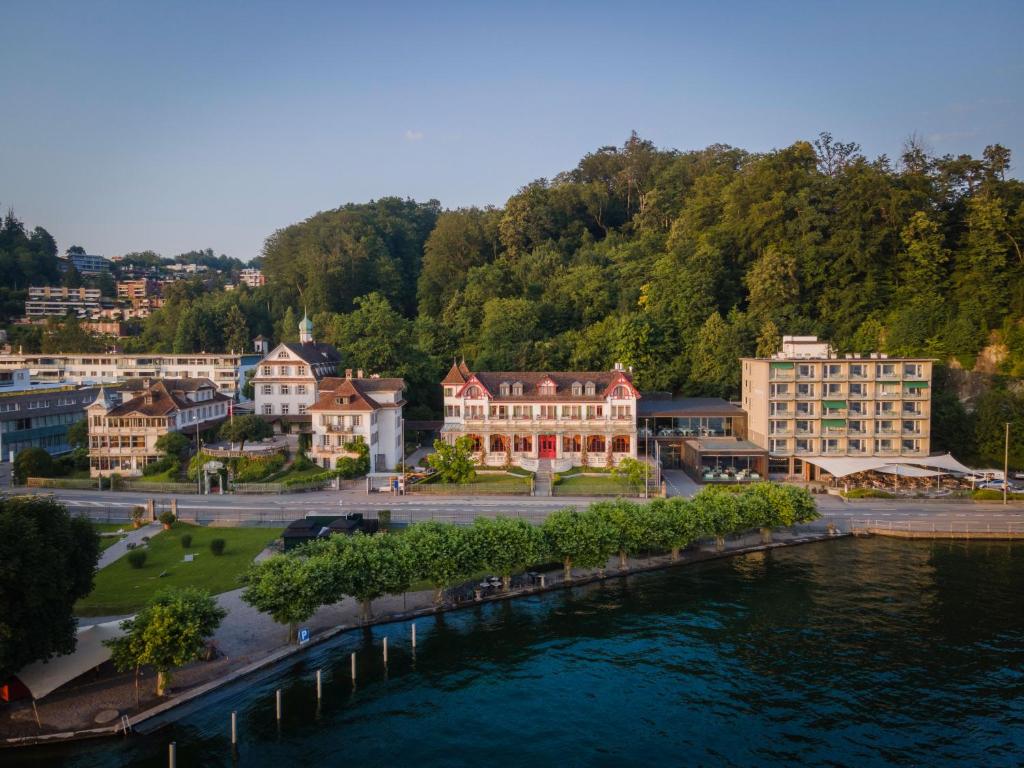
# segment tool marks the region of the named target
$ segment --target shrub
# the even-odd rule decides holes
[[[296,471],[300,471],[307,470],[315,466],[316,466],[306,455],[306,454],[300,451],[296,456],[291,468]]]
[[[896,497],[893,493],[873,488],[854,488],[844,494],[846,498],[854,499],[861,498],[874,498],[891,499]]]
[[[222,555],[224,553],[226,546],[226,540],[222,538],[215,538],[210,541],[210,548],[213,555],[218,556]]]
[[[130,565],[133,569],[141,569],[144,565],[147,559],[147,552],[142,549],[135,549],[127,553],[127,558]]]
[[[151,476],[167,472],[175,475],[180,469],[180,462],[174,455],[166,455],[157,461],[147,464],[143,469],[143,476]]]
[[[161,513],[158,518],[159,522],[166,526],[172,525],[176,520],[175,516],[172,512],[168,510]]]
[[[281,470],[285,462],[284,454],[277,453],[266,457],[240,457],[234,461],[233,471],[235,482],[243,483],[260,481]]]
[[[192,542],[192,534],[187,534],[182,535],[180,539],[181,544],[183,548],[187,548],[191,546]]]
[[[979,489],[972,492],[971,498],[975,500],[992,501],[1002,501],[1003,495],[1003,491],[994,489]],[[1024,493],[1017,493],[1009,492],[1007,498],[1011,500],[1024,500]]]

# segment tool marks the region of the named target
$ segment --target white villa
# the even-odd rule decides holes
[[[624,457],[637,457],[637,402],[640,394],[633,384],[631,374],[619,363],[610,372],[471,372],[464,362],[453,366],[442,383],[444,399],[444,422],[441,438],[450,443],[465,435],[471,439],[477,463],[490,466],[518,466],[534,471],[545,468],[559,473],[575,466],[606,467],[617,465]]]
[[[363,377],[361,370],[354,376],[347,370],[345,378],[328,378],[320,381],[320,395],[317,403],[308,409],[312,417],[313,434],[310,457],[324,468],[337,468],[338,459],[357,456],[347,446],[360,440],[369,447],[370,473],[396,469],[401,464],[403,448],[403,414],[405,381],[398,378]]]
[[[255,413],[278,426],[288,423],[296,425],[303,431],[309,431],[312,419],[307,410],[319,399],[321,381],[336,375],[341,355],[332,345],[313,341],[313,324],[305,314],[299,325],[299,343],[282,343],[273,348],[258,364],[253,378]]]

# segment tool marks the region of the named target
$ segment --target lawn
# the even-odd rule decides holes
[[[160,588],[194,586],[206,589],[215,594],[237,588],[239,576],[263,548],[281,534],[282,529],[250,527],[227,528],[198,526],[176,523],[171,531],[165,531],[152,538],[146,550],[148,557],[142,569],[133,569],[125,556],[103,569],[97,575],[93,592],[75,605],[75,614],[82,616],[97,616],[127,614],[140,609]],[[224,538],[227,543],[223,555],[214,557],[209,548],[209,542],[215,538]],[[181,545],[181,534],[192,534],[192,545],[186,550]],[[184,562],[183,555],[193,553],[196,557],[192,563]]]
[[[600,477],[577,475],[569,477],[562,477],[558,483],[553,487],[553,495],[560,496],[613,496],[624,495],[633,496],[638,495],[638,491],[622,479],[611,476]]]
[[[513,474],[483,474],[477,473],[471,481],[464,484],[439,482],[435,474],[430,480],[410,486],[410,492],[417,493],[451,494],[456,495],[460,493],[471,494],[525,494],[530,492],[530,476]]]
[[[137,482],[148,483],[157,483],[182,482],[179,471],[172,469],[160,473],[149,475],[143,475],[132,479]]]
[[[112,533],[123,529],[127,533],[130,529],[130,525],[119,523],[97,523],[93,522],[92,525],[99,533]],[[122,536],[101,536],[100,541],[100,550],[101,552],[121,540]]]

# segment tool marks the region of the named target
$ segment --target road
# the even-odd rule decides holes
[[[359,489],[270,496],[177,496],[179,514],[183,519],[207,522],[262,524],[282,524],[314,512],[324,514],[358,512],[374,517],[381,510],[390,510],[394,522],[434,519],[456,522],[468,522],[478,516],[511,515],[540,522],[552,511],[570,505],[581,507],[592,502],[592,498],[473,497],[394,496],[390,494],[367,494]],[[835,496],[816,496],[823,517],[838,522],[842,528],[851,519],[874,519],[893,522],[926,521],[938,524],[1024,524],[1024,505],[954,501],[906,500],[901,501],[869,500],[846,502]],[[127,520],[134,505],[145,505],[147,498],[154,498],[158,511],[168,509],[172,496],[164,494],[59,490],[47,491],[67,504],[72,511],[100,520]]]

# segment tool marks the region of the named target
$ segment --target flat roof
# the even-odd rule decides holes
[[[767,454],[767,449],[761,447],[750,441],[727,437],[704,437],[685,440],[688,444],[692,445],[701,453],[738,453],[755,452],[761,454]]]
[[[739,407],[722,398],[708,397],[677,397],[667,396],[662,393],[642,393],[643,397],[637,401],[638,417],[688,417],[705,415],[710,416],[734,416],[741,415],[745,412]]]

